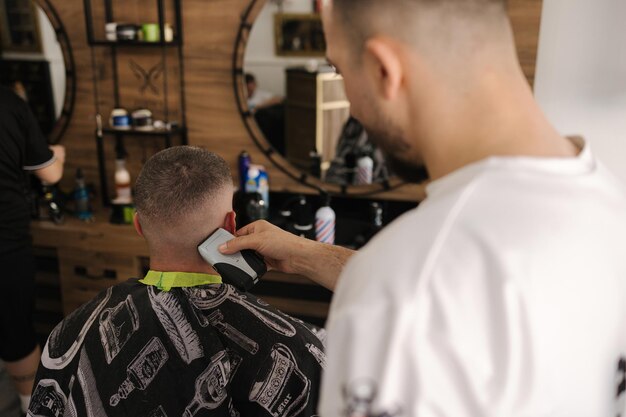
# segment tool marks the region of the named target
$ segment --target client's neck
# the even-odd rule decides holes
[[[150,269],[152,270],[166,272],[178,272],[201,273],[216,275],[220,275],[215,270],[198,255],[196,259],[176,259],[160,256],[155,256],[151,254],[150,261]]]

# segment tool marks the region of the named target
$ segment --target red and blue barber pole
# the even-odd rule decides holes
[[[315,232],[316,240],[323,243],[334,244],[335,240],[335,228],[336,216],[334,210],[329,205],[329,197],[326,197],[325,205],[318,209],[315,215]]]

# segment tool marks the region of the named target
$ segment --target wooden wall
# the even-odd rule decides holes
[[[273,190],[298,192],[308,190],[277,170],[257,149],[249,137],[238,112],[233,90],[231,65],[240,16],[249,0],[183,0],[184,62],[185,95],[190,144],[205,147],[222,155],[231,165],[235,174],[237,155],[244,149],[250,153],[254,162],[263,164],[269,169],[270,183]],[[80,166],[85,171],[88,181],[99,185],[96,149],[94,134],[95,120],[94,88],[90,49],[87,42],[82,0],[50,0],[60,15],[72,44],[77,73],[77,93],[75,110],[68,129],[61,143],[67,147],[67,170],[62,184],[65,189],[72,188],[75,169]],[[523,68],[529,79],[533,80],[542,0],[509,0],[510,8]],[[135,179],[143,161],[162,146],[162,142],[151,138],[128,138],[126,143],[131,174]],[[103,102],[110,96],[110,83],[105,82],[109,74],[107,52],[99,48],[94,52],[98,62],[98,77],[102,78],[100,93]],[[129,58],[135,58],[150,66],[159,53],[157,48],[152,52],[143,50],[132,53],[138,56],[122,55],[118,64],[121,72],[127,71]],[[414,200],[423,199],[423,190],[419,187],[409,186],[387,194],[384,198]],[[155,0],[114,1],[115,7],[128,7],[128,14],[140,16],[137,7],[155,5]],[[108,138],[109,184],[112,180],[114,153],[111,138]],[[126,90],[138,91],[140,80],[130,76],[122,82]],[[150,97],[128,98],[129,103],[123,105],[130,107]],[[108,120],[108,108],[102,116]],[[100,0],[91,0],[95,5]]]

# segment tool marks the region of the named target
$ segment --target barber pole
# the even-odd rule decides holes
[[[315,232],[316,240],[323,243],[334,244],[335,240],[335,228],[336,216],[334,210],[329,205],[329,197],[326,197],[325,205],[318,209],[315,215]]]
[[[335,220],[326,220],[320,219],[316,221],[316,240],[323,243],[334,244],[335,236]]]

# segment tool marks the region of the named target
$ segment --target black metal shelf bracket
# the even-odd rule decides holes
[[[94,97],[97,117],[96,138],[101,189],[103,204],[109,206],[108,190],[105,153],[105,136],[114,136],[116,140],[116,149],[118,153],[124,153],[124,138],[128,136],[163,138],[165,147],[172,147],[172,138],[178,137],[183,145],[187,144],[186,114],[184,72],[183,40],[181,0],[173,0],[175,19],[175,35],[172,41],[165,41],[165,11],[164,0],[155,0],[158,14],[158,22],[160,37],[158,41],[152,42],[135,40],[131,41],[97,39],[94,33],[94,25],[92,0],[83,0],[87,38],[87,42],[91,49],[91,54],[94,90]],[[180,126],[167,130],[163,129],[143,130],[133,128],[126,130],[102,127],[100,93],[97,61],[95,51],[95,47],[104,47],[110,49],[113,84],[114,107],[121,107],[119,84],[118,59],[118,50],[122,48],[139,49],[143,48],[160,49],[163,68],[163,114],[165,122],[169,122],[169,100],[170,88],[168,80],[168,50],[176,49],[179,72],[180,116]],[[104,2],[104,21],[108,23],[116,21],[113,7],[113,0],[96,0]]]

